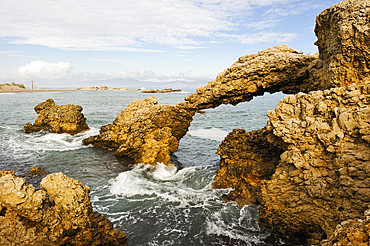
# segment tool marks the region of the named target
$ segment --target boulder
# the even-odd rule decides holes
[[[127,237],[125,233],[113,227],[112,223],[99,213],[92,211],[92,207],[90,201],[90,188],[84,185],[78,181],[68,177],[61,173],[54,173],[49,175],[42,179],[40,186],[40,190],[36,190],[33,186],[28,184],[23,178],[16,177],[12,171],[0,171],[0,245],[7,245],[90,245],[127,245]]]
[[[159,105],[155,97],[149,97],[143,100],[137,99],[133,100],[116,118],[113,123],[102,127],[99,134],[83,140],[84,145],[91,145],[115,150],[117,156],[128,156],[134,159],[135,163],[155,164],[159,162],[166,164],[170,163],[170,154],[177,151],[180,139],[185,135],[192,119],[192,113],[184,109],[170,105]]]
[[[29,123],[29,122],[25,124],[24,129],[26,133],[37,132],[43,130],[48,132],[57,133],[68,133],[74,135],[90,129],[86,123],[86,119],[82,113],[83,107],[76,105],[62,105],[60,106],[56,105],[52,99],[48,99],[48,100],[39,104],[34,108],[38,116],[34,124]]]

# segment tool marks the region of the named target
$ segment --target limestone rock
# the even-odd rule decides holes
[[[272,133],[264,129],[248,132],[243,129],[234,129],[222,142],[216,154],[220,155],[221,159],[219,168],[212,184],[212,188],[233,188],[233,191],[224,198],[227,200],[232,200],[236,201],[242,206],[247,204],[256,203],[257,193],[262,180],[269,179],[274,172],[278,164],[282,150],[269,143],[266,138]]]
[[[30,185],[22,178],[14,176],[14,172],[4,171],[0,171],[0,245],[94,245],[127,245],[127,239],[126,234],[114,228],[111,222],[97,212],[93,212],[90,201],[89,187],[84,185],[78,181],[67,177],[61,173],[56,173],[48,175],[41,181],[40,190],[36,191],[34,187]]]
[[[316,21],[315,33],[318,38],[316,44],[319,49],[319,56],[323,63],[323,69],[326,74],[322,82],[327,84],[328,88],[333,87],[344,86],[353,83],[358,83],[370,75],[370,64],[369,60],[370,46],[370,27],[369,23],[370,15],[370,0],[346,0],[332,6],[321,13],[317,16]]]
[[[111,149],[116,149],[116,156],[128,156],[134,159],[135,163],[139,163],[156,164],[158,161],[166,164],[170,163],[170,154],[178,150],[179,141],[186,133],[192,119],[192,114],[184,109],[175,106],[167,105],[159,105],[155,97],[150,97],[143,100],[137,99],[133,100],[116,118],[113,123],[102,127],[99,135],[93,136],[82,141],[86,145],[91,144],[95,146]]]
[[[25,124],[24,129],[26,133],[37,132],[42,130],[54,133],[68,133],[74,135],[89,129],[83,114],[81,113],[83,109],[81,106],[75,105],[62,105],[60,106],[56,105],[52,99],[48,99],[47,101],[39,104],[34,108],[38,116],[38,117],[33,125],[29,122]]]
[[[308,79],[308,72],[318,59],[318,55],[313,55],[303,54],[285,45],[280,45],[261,51],[256,54],[246,55],[242,57],[231,66],[218,75],[215,80],[200,88],[197,88],[197,92],[186,97],[185,100],[191,104],[195,109],[202,109],[213,108],[223,104],[231,104],[235,105],[241,102],[249,101],[255,96],[262,95],[266,92],[274,93],[272,92],[282,91],[286,93],[295,93],[308,88],[304,81]]]
[[[369,244],[370,238],[370,208],[364,212],[364,218],[356,220],[352,219],[344,221],[337,225],[335,232],[331,235],[329,239],[323,240],[321,243],[322,246],[329,246],[333,245],[340,246],[352,245],[361,246],[365,246]]]
[[[280,156],[280,162],[270,180],[264,181],[261,187],[261,194],[260,223],[278,230],[286,234],[299,235],[305,235],[312,239],[318,240],[333,233],[336,225],[344,220],[359,218],[367,208],[370,201],[369,178],[370,145],[367,140],[370,133],[370,85],[360,86],[353,84],[351,86],[335,88],[329,90],[312,92],[305,94],[289,95],[283,99],[275,110],[267,112],[270,119],[266,129],[272,132],[276,138],[268,140],[274,145],[286,151]]]

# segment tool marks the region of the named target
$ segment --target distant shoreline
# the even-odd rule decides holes
[[[25,89],[18,86],[11,86],[5,85],[7,86],[1,86],[0,93],[4,93],[23,92],[53,92],[72,91],[140,91],[140,89],[133,89],[115,88],[110,88],[90,87],[84,87],[72,89],[33,89],[35,90],[29,89]]]

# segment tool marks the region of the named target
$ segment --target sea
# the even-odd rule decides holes
[[[267,110],[273,110],[284,96],[282,93],[268,94],[254,98],[253,101],[241,103],[236,106],[222,105],[214,109],[207,109],[204,114],[196,114],[186,135],[181,139],[178,151],[172,154],[172,158],[179,167],[168,167],[159,163],[155,168],[145,163],[134,165],[127,159],[115,157],[114,152],[100,148],[82,145],[82,140],[90,136],[98,134],[101,126],[111,123],[124,108],[135,98],[143,99],[150,96],[155,96],[160,104],[174,105],[183,101],[186,96],[194,92],[190,90],[177,93],[165,93],[149,94],[138,91],[68,91],[44,92],[0,93],[0,170],[13,170],[18,175],[24,175],[33,167],[39,167],[50,173],[61,172],[70,177],[78,180],[91,188],[91,202],[94,210],[104,214],[116,227],[128,234],[128,245],[284,245],[284,241],[258,225],[258,205],[239,206],[234,202],[224,202],[222,195],[229,193],[231,189],[212,189],[211,185],[220,163],[220,157],[215,154],[224,137],[235,128],[243,128],[248,131],[263,128],[268,121]],[[22,127],[28,122],[34,123],[37,117],[34,108],[38,103],[45,101],[51,97],[57,105],[73,104],[82,106],[90,130],[73,136],[68,134],[57,134],[42,132],[26,134]],[[27,180],[37,188],[40,180],[31,180]]]

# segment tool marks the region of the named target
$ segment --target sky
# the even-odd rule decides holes
[[[32,79],[39,88],[55,88],[94,85],[113,85],[117,87],[128,87],[129,81],[137,81],[143,87],[159,85],[164,82],[176,83],[179,87],[189,85],[202,85],[215,79],[218,74],[231,65],[241,56],[257,52],[279,44],[286,44],[295,49],[312,55],[318,51],[314,43],[316,39],[314,32],[316,14],[340,1],[324,0],[152,0],[33,0],[1,0],[0,5],[0,83],[12,82],[21,83],[30,88]]]

